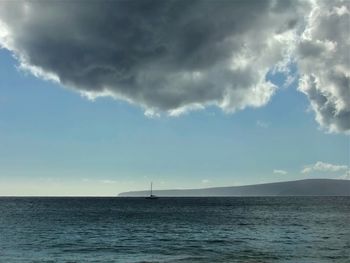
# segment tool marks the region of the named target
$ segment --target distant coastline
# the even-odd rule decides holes
[[[156,190],[152,191],[158,196],[169,197],[197,197],[216,196],[220,197],[225,196],[350,196],[350,180],[334,179],[307,179],[301,180],[259,184],[240,186],[216,187],[197,189],[184,189]],[[147,196],[150,192],[146,190],[144,191],[135,191],[123,192],[118,195],[120,197],[136,197]]]

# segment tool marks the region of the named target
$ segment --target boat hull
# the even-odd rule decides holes
[[[145,199],[152,200],[158,199],[158,197],[153,195],[151,196],[145,197]]]

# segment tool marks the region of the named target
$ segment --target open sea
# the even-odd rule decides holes
[[[157,200],[146,200],[142,198],[24,198],[2,197],[0,201],[0,263],[35,262],[120,262],[124,263],[139,262],[206,262],[210,263],[229,262],[245,262],[249,263],[270,262],[321,263],[325,262],[350,263],[350,197],[257,197],[161,198]]]

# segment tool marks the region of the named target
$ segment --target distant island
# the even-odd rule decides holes
[[[350,180],[330,179],[308,179],[302,180],[260,184],[242,186],[222,187],[204,188],[200,189],[166,190],[154,190],[153,193],[161,197],[199,197],[216,196],[220,197],[225,196],[350,196]],[[118,197],[141,197],[149,195],[149,191],[133,191],[120,193]]]

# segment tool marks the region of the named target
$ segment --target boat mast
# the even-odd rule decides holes
[[[151,194],[150,194],[152,197],[152,185],[153,183],[151,181]]]

